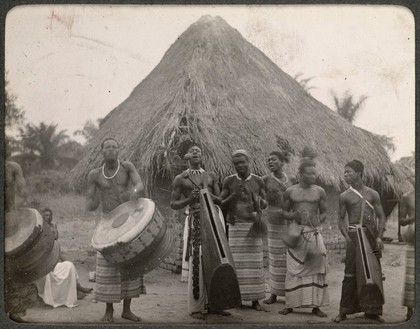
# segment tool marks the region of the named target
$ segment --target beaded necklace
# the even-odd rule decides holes
[[[111,176],[109,177],[105,175],[105,164],[103,164],[102,169],[102,173],[105,179],[109,180],[114,178],[118,172],[120,168],[120,162],[121,161],[117,160],[118,164],[116,172]]]

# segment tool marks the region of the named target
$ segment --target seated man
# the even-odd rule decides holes
[[[85,294],[93,290],[89,288],[82,287],[78,281],[79,277],[73,263],[68,261],[65,261],[60,251],[60,258],[53,271],[37,281],[37,285],[38,293],[45,303],[54,307],[54,308],[63,305],[69,307],[73,307],[77,306],[77,300],[84,298]],[[58,232],[56,224],[52,222],[52,211],[47,208],[43,210],[43,217],[46,223],[48,223],[52,228],[56,241],[58,238]]]

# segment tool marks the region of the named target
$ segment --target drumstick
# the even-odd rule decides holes
[[[194,186],[198,188],[200,191],[201,189],[201,187],[196,184],[190,177],[188,173],[185,173],[183,176],[184,179],[188,179],[192,182]]]

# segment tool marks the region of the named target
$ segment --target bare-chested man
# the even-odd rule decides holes
[[[402,227],[403,234],[402,235],[404,240],[407,244],[406,259],[406,270],[404,291],[403,298],[403,305],[407,307],[407,315],[406,317],[407,321],[412,317],[415,304],[415,250],[414,246],[415,242],[415,189],[404,194],[399,205],[399,223]],[[415,176],[413,172],[408,178],[411,184],[415,187]]]
[[[238,150],[232,153],[232,161],[237,174],[229,176],[224,179],[221,196],[222,198],[222,206],[227,212],[227,220],[229,224],[228,239],[236,269],[241,294],[243,301],[252,301],[252,307],[258,311],[264,311],[258,300],[265,298],[265,288],[263,262],[262,238],[248,235],[251,228],[256,220],[257,208],[266,209],[266,196],[264,187],[264,183],[261,177],[251,173],[249,161],[250,157],[246,150]]]
[[[328,305],[329,301],[328,285],[326,276],[327,270],[327,264],[326,249],[321,235],[317,228],[322,223],[326,220],[327,215],[326,200],[326,194],[323,188],[315,184],[317,176],[315,165],[314,155],[307,157],[304,149],[299,169],[300,177],[300,183],[292,186],[287,189],[284,195],[284,207],[286,218],[295,219],[300,229],[302,237],[299,244],[293,248],[289,247],[286,255],[287,269],[285,284],[286,305],[283,310],[279,311],[280,314],[286,315],[292,312],[294,308],[301,308],[308,307],[312,308],[312,313],[320,317],[324,317],[328,316],[319,307]]]
[[[215,204],[220,204],[220,190],[215,172],[206,172],[202,167],[202,153],[200,147],[195,143],[189,140],[185,140],[180,147],[179,155],[189,161],[189,169],[174,178],[171,200],[171,208],[175,210],[179,210],[187,207],[187,217],[185,222],[184,237],[183,268],[183,275],[188,277],[188,312],[193,318],[200,319],[205,319],[204,313],[206,308],[207,294],[203,275],[203,268],[201,260],[202,254],[202,249],[200,234],[200,189],[207,188],[210,193]],[[221,315],[230,315],[230,313],[208,309],[208,313],[215,313]],[[192,180],[197,186],[194,185],[191,181]]]
[[[283,214],[283,195],[287,188],[293,185],[295,180],[284,173],[284,166],[289,162],[288,153],[277,151],[270,152],[267,162],[271,173],[263,177],[267,198],[268,206],[266,211],[268,223],[268,252],[269,258],[270,286],[271,294],[269,298],[262,302],[269,304],[275,303],[278,296],[285,297],[286,258],[286,254],[287,248],[282,239],[282,235],[287,228],[287,224]]]
[[[382,316],[382,306],[362,309],[358,301],[356,275],[356,243],[357,235],[354,225],[360,224],[362,207],[364,207],[364,225],[366,228],[366,236],[373,250],[379,251],[376,254],[379,260],[380,256],[380,252],[383,248],[382,238],[385,228],[385,216],[381,204],[379,194],[372,189],[364,185],[362,181],[364,166],[359,160],[353,160],[345,165],[344,172],[344,179],[351,187],[339,196],[339,228],[346,240],[346,252],[344,278],[342,285],[342,290],[339,315],[332,320],[337,323],[346,319],[348,314],[352,314],[360,312],[365,312],[365,317],[375,320],[379,322],[383,322]],[[375,216],[377,217],[378,222],[376,225]],[[363,206],[363,198],[366,202]],[[348,216],[348,222],[346,219],[346,213]]]
[[[121,204],[129,200],[138,198],[144,192],[144,187],[141,179],[136,169],[132,163],[128,161],[119,161],[118,156],[119,144],[114,138],[107,138],[101,143],[101,148],[104,159],[104,164],[100,167],[92,170],[88,176],[87,202],[86,209],[90,211],[95,210],[102,202],[102,210],[104,214],[108,213]],[[97,256],[96,273],[95,300],[106,303],[105,315],[100,320],[104,322],[113,322],[113,303],[118,303],[123,299],[123,309],[121,317],[133,321],[140,321],[140,318],[131,312],[131,299],[137,297],[144,292],[143,280],[142,276],[135,279],[125,279],[121,274],[117,265],[107,262],[103,256],[98,251]]]
[[[6,213],[10,211],[15,210],[15,199],[16,193],[20,195],[23,199],[23,203],[27,203],[27,193],[25,187],[25,181],[22,170],[19,164],[15,162],[11,161],[6,161],[5,164],[5,211]]]
[[[7,262],[6,260],[5,283],[5,307],[11,319],[18,322],[25,322],[22,318],[26,313],[26,309],[27,309],[34,305],[37,299],[37,292],[35,283],[17,283],[13,278],[13,274],[9,275],[7,269]],[[10,213],[16,210],[16,194],[20,195],[23,200],[22,204],[27,206],[27,194],[25,181],[21,167],[18,163],[11,161],[5,161],[5,213]],[[6,222],[6,233],[8,226],[13,226],[14,222]],[[18,220],[11,214],[9,214],[8,220]]]

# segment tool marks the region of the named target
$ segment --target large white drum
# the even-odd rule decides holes
[[[5,218],[5,244],[6,266],[5,270],[6,274],[18,282],[32,282],[43,277],[54,269],[59,257],[59,245],[54,239],[52,230],[49,224],[44,222],[42,216],[36,209],[28,208],[22,208],[6,213]]]
[[[164,219],[156,207],[154,202],[149,199],[142,198],[137,200],[129,201],[120,205],[99,222],[94,232],[92,239],[92,247],[101,253],[107,261],[121,265],[121,267],[135,267],[137,272],[144,274],[150,271],[161,263],[170,252],[174,241],[172,232],[168,230]]]

